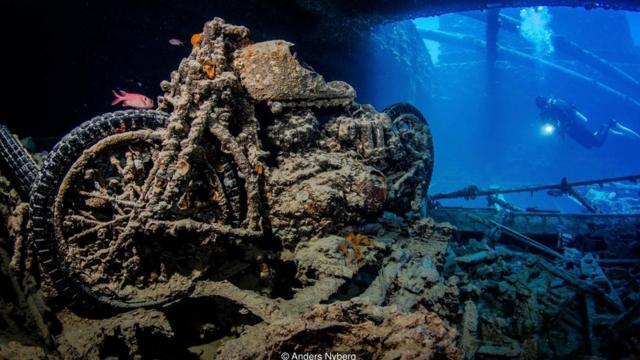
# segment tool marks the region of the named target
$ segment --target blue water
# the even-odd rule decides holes
[[[404,99],[415,103],[427,117],[433,133],[436,153],[434,174],[430,193],[455,190],[472,183],[484,188],[491,186],[513,186],[543,183],[558,183],[565,175],[570,181],[636,174],[640,174],[640,140],[611,135],[602,148],[586,149],[569,138],[543,134],[534,100],[537,95],[558,97],[574,104],[589,120],[589,126],[595,131],[606,119],[613,118],[640,133],[640,108],[585,83],[546,68],[499,55],[493,70],[487,70],[486,52],[432,41],[415,43],[415,50],[427,52],[432,65],[429,92],[416,94],[408,100],[406,90],[400,91],[407,79],[397,79],[397,84],[387,82],[371,83],[377,95],[369,100],[380,109],[393,102]],[[566,8],[544,8],[547,18],[528,18],[528,31],[533,31],[532,38],[544,41],[544,31],[563,36],[617,66],[640,80],[640,15],[607,10],[589,10]],[[510,32],[502,28],[498,33],[498,45],[541,57],[604,83],[640,102],[640,91],[632,89],[558,50],[540,52],[544,44],[534,44],[521,33]],[[485,27],[483,22],[458,14],[449,14],[438,17],[413,20],[418,28],[460,33],[485,40]],[[543,194],[507,195],[508,200],[520,205],[568,211],[580,211],[575,203],[565,198],[551,198]],[[520,21],[524,21],[522,9],[503,9],[502,13]],[[374,57],[371,68],[382,69],[392,65]],[[392,28],[387,25],[375,30],[382,34]],[[483,205],[484,201],[476,201],[474,205]]]

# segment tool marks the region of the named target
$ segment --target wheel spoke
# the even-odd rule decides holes
[[[105,223],[102,221],[97,220],[93,217],[90,218],[83,214],[84,215],[67,215],[66,219],[74,221],[81,223],[92,225],[100,225]]]
[[[72,243],[76,242],[80,239],[84,237],[95,233],[100,230],[116,224],[122,221],[131,218],[126,215],[121,217],[120,217],[110,221],[94,226],[68,238],[68,241]]]
[[[117,170],[120,175],[124,177],[125,175],[125,171],[122,167],[119,159],[114,155],[112,155],[109,160],[110,160],[111,165]]]
[[[136,207],[136,203],[131,201],[120,200],[120,199],[114,197],[93,192],[82,191],[78,191],[78,194],[88,197],[90,197],[108,201],[113,204],[118,204],[123,205],[129,207]]]

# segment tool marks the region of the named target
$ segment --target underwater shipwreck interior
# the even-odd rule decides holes
[[[9,0],[2,24],[6,50],[3,83],[9,91],[0,109],[0,359],[639,359],[640,349],[640,1],[518,0],[497,2],[428,0],[64,1],[39,4]]]

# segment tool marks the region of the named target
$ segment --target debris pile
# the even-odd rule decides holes
[[[632,353],[638,356],[637,336],[633,335],[638,328],[638,276],[640,272],[640,261],[631,259],[600,259],[596,253],[580,251],[574,248],[564,247],[557,252],[550,247],[516,232],[499,231],[502,225],[492,228],[480,241],[461,231],[458,235],[460,240],[450,243],[444,274],[456,277],[459,294],[458,313],[462,347],[467,355],[495,357],[560,358],[588,355],[595,356]],[[443,317],[450,319],[456,313],[440,313]],[[623,333],[627,334],[623,341],[614,335]],[[635,319],[622,323],[622,319]]]
[[[640,186],[636,183],[631,184],[619,182],[596,187],[590,187],[585,195],[587,199],[604,212],[611,213],[617,213],[636,214],[640,213],[640,200],[638,196],[640,193]]]
[[[502,246],[492,247],[485,242],[472,240],[467,244],[455,246],[450,254],[452,261],[450,271],[460,279],[458,285],[462,308],[462,345],[468,353],[487,356],[514,357],[526,355],[535,358],[565,357],[576,353],[580,349],[582,338],[575,335],[582,331],[580,327],[574,329],[575,324],[580,324],[579,316],[569,311],[577,292],[561,279],[551,273],[539,262],[544,261],[535,255],[512,251]]]

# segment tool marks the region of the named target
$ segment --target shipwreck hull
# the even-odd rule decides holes
[[[0,339],[0,357],[81,359],[106,358],[190,358],[283,359],[293,353],[349,353],[361,358],[545,358],[628,353],[638,354],[638,239],[640,215],[564,214],[538,212],[497,212],[489,209],[435,208],[428,217],[421,217],[433,168],[433,142],[426,118],[413,106],[399,103],[381,112],[355,102],[355,89],[341,81],[328,82],[298,61],[288,41],[251,42],[248,29],[215,19],[193,38],[193,51],[161,86],[165,94],[159,100],[159,110],[108,113],[87,122],[67,135],[46,159],[33,189],[30,178],[14,173],[14,185],[0,177],[0,194],[7,200],[1,211],[8,225],[0,231],[0,281],[13,289],[0,294]],[[28,159],[27,153],[6,130],[1,150],[12,160]],[[33,176],[35,161],[12,161],[8,168]],[[394,12],[390,11],[376,21],[390,21]],[[36,334],[23,341],[24,333]]]

